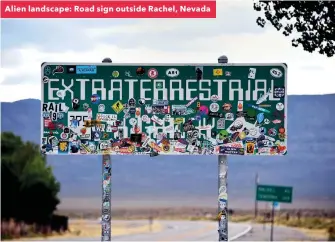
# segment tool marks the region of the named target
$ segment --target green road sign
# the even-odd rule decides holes
[[[270,185],[257,185],[256,198],[257,201],[279,202],[284,203],[292,203],[293,188],[291,187],[276,186]]]
[[[74,63],[43,63],[42,68],[42,152],[49,154],[156,154],[243,155],[286,155],[286,65],[282,64],[123,64],[101,63],[90,64]]]

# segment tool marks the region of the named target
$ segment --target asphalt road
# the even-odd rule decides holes
[[[112,241],[218,241],[217,223],[213,222],[205,221],[157,221],[162,225],[163,229],[158,232],[127,235],[118,236],[112,237]],[[228,227],[229,235],[230,240],[233,240],[249,231],[252,228],[247,224],[229,223]],[[99,241],[101,238],[63,238],[61,239],[55,239],[58,241],[62,240],[79,241]],[[149,223],[145,220],[143,221],[136,221],[128,222],[137,226],[146,225]],[[96,223],[96,221],[92,221],[92,223]]]
[[[206,221],[159,221],[163,228],[162,230],[158,232],[117,236],[112,238],[113,241],[218,241],[217,223]],[[270,241],[270,226],[268,225],[264,226],[260,224],[234,223],[230,221],[228,227],[230,241]],[[304,234],[296,229],[282,226],[275,226],[274,231],[274,241],[302,241],[311,240]],[[62,240],[73,241],[100,241],[100,238],[70,238],[72,239],[63,238],[61,239],[55,239],[58,241]],[[130,226],[136,226],[147,225],[148,221],[142,220],[144,221],[128,221]],[[97,221],[92,221],[92,223],[97,223]],[[118,221],[112,221],[116,223]],[[125,224],[125,221],[121,222]]]
[[[309,237],[305,234],[297,229],[283,226],[276,226],[274,227],[273,236],[273,240],[276,241],[307,241],[316,240]],[[252,228],[250,232],[236,240],[239,241],[270,241],[270,237],[271,227],[270,225],[255,224],[251,224]],[[326,238],[324,239],[320,239],[320,241],[322,241],[326,240]]]
[[[156,233],[152,233],[132,235],[122,236],[112,238],[115,241],[218,241],[217,223],[213,222],[205,221],[158,221],[163,226],[163,230]],[[243,224],[229,223],[228,228],[230,240],[231,240],[250,230],[250,226]]]

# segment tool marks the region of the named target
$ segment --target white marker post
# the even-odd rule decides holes
[[[219,224],[218,229],[219,237],[218,241],[228,241],[228,199],[227,184],[228,164],[228,160],[226,155],[219,155],[218,158],[218,215]],[[224,64],[228,63],[228,59],[227,57],[223,55],[218,58],[218,63],[220,63]],[[225,206],[225,208],[221,201],[220,203],[220,198],[222,198],[222,192],[223,194],[225,189],[226,195],[225,197],[226,201]]]
[[[112,156],[108,154],[104,154],[103,156],[102,154],[102,167],[103,171],[102,178],[102,205],[103,207],[105,201],[109,201],[109,207],[107,210],[104,206],[102,209],[101,224],[102,228],[101,241],[111,241],[112,232],[111,219],[112,221],[111,208],[111,197],[112,169],[112,159],[111,161]],[[110,182],[109,188],[110,186],[109,191],[105,192],[103,182],[104,184],[104,178],[105,168],[104,163],[106,162],[110,163],[109,164],[110,169],[110,173],[109,184]],[[112,62],[111,58],[104,58],[101,63],[112,63]],[[109,221],[104,221],[103,215],[109,215]]]

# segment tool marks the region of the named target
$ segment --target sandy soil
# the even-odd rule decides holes
[[[97,237],[101,236],[101,225],[98,223],[94,223],[84,220],[76,220],[69,223],[69,227],[70,231],[62,234],[56,234],[47,237],[49,240],[53,238],[72,238]],[[113,222],[112,227],[112,235],[115,236],[134,234],[138,234],[143,233],[150,232],[150,228],[149,225],[138,225],[138,226],[130,221],[122,221],[118,222]],[[158,222],[154,222],[152,226],[152,232],[157,232],[161,230],[162,226]],[[21,240],[39,240],[44,238],[42,237],[40,238],[36,237],[35,238],[23,239]]]

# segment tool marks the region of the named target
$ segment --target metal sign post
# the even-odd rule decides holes
[[[254,214],[254,218],[256,221],[258,214],[258,202],[256,197],[256,193],[255,196],[255,203]],[[258,171],[255,176],[255,189],[257,192],[257,186],[259,182],[259,176]]]
[[[102,206],[101,225],[102,229],[101,234],[101,241],[111,241],[111,187],[112,179],[111,177],[112,171],[111,156],[107,154],[103,155],[102,156]]]
[[[227,164],[228,160],[226,155],[219,155],[218,158],[218,170],[219,172],[218,177],[218,187],[219,193],[218,197],[219,203],[218,207],[219,217],[218,215],[219,225],[218,229],[219,235],[219,241],[228,241],[228,206],[227,185],[227,176],[228,166]]]
[[[111,198],[112,168],[111,155],[107,154],[103,154],[105,155],[102,155],[103,172],[102,185],[102,217],[101,221],[102,229],[102,234],[101,241],[111,241],[111,235],[112,231],[111,222],[112,218],[111,209]],[[112,63],[112,60],[109,58],[104,58],[101,63]]]
[[[258,201],[262,201],[271,202],[272,207],[271,214],[271,226],[270,237],[270,241],[273,241],[274,223],[276,205],[277,207],[279,206],[279,202],[284,203],[292,203],[293,195],[293,187],[282,186],[272,185],[257,184],[256,193],[256,200]]]
[[[218,229],[219,235],[219,241],[228,241],[228,200],[227,187],[228,159],[226,155],[219,155],[218,158],[218,207],[219,219],[218,217],[219,223]],[[220,63],[224,64],[228,63],[228,59],[226,56],[222,56],[218,58],[218,63]]]
[[[272,203],[271,219],[271,228],[270,237],[270,241],[273,241],[274,223],[275,215],[275,207]]]

